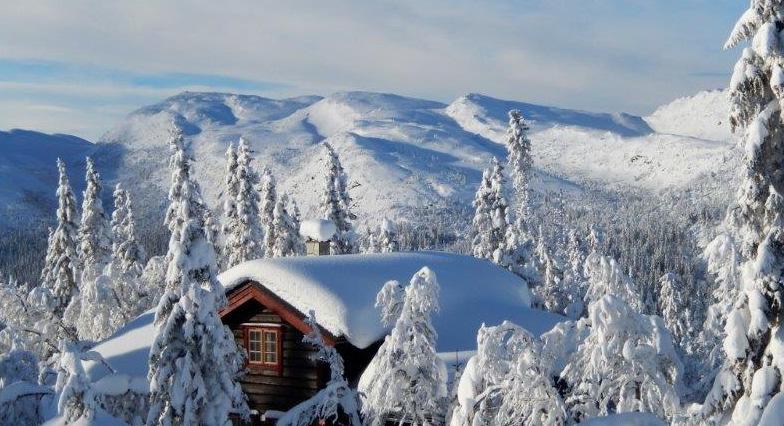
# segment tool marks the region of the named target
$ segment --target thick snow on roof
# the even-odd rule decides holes
[[[332,221],[325,219],[310,219],[302,222],[300,226],[300,233],[303,237],[318,241],[329,241],[335,234],[337,230],[336,226]]]
[[[413,274],[425,265],[436,273],[440,288],[441,311],[432,318],[438,337],[438,351],[444,354],[476,349],[476,331],[482,323],[495,324],[509,320],[521,325],[537,335],[547,331],[563,317],[530,308],[530,295],[523,280],[489,262],[462,255],[434,252],[359,255],[294,257],[256,260],[243,263],[221,274],[218,279],[229,290],[249,280],[257,281],[301,312],[315,310],[319,323],[336,336],[343,336],[355,346],[363,348],[386,336],[387,330],[380,322],[378,311],[374,308],[376,295],[386,281],[396,280],[406,285]],[[148,353],[155,331],[152,325],[154,314],[150,310],[94,348],[120,373],[132,376],[145,376],[147,372]],[[106,374],[100,366],[91,366],[90,373],[94,380]]]

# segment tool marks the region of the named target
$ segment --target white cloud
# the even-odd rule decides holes
[[[448,101],[471,90],[505,98],[600,110],[624,110],[642,114],[671,98],[723,84],[724,77],[709,74],[729,69],[735,55],[719,52],[723,38],[742,5],[728,0],[625,0],[529,0],[485,2],[408,0],[395,2],[265,2],[249,0],[231,2],[199,1],[143,1],[125,2],[44,0],[7,3],[0,17],[0,59],[39,59],[144,73],[180,72],[221,75],[257,81],[271,81],[286,84],[289,89],[277,89],[271,94],[288,95],[349,89],[387,91]],[[111,92],[116,97],[129,90],[133,96],[154,96],[155,88],[111,87],[86,81],[80,88],[97,96]],[[50,86],[54,92],[74,89]]]

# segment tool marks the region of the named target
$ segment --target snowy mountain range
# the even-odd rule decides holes
[[[629,189],[654,193],[697,192],[700,197],[728,191],[726,183],[734,177],[734,150],[726,120],[728,105],[723,91],[710,91],[674,101],[645,118],[626,114],[592,113],[497,99],[477,94],[467,94],[449,104],[388,94],[361,92],[341,92],[325,97],[307,96],[277,100],[248,95],[185,92],[133,112],[93,144],[73,136],[43,134],[18,130],[0,133],[0,224],[15,225],[54,218],[56,174],[55,157],[63,157],[76,190],[82,191],[84,155],[92,155],[107,182],[103,197],[110,204],[111,185],[121,181],[133,195],[138,217],[150,223],[161,222],[169,183],[167,137],[172,120],[186,133],[186,142],[196,158],[195,170],[209,204],[217,209],[222,186],[225,151],[229,144],[245,137],[255,152],[258,167],[270,167],[279,181],[279,190],[293,194],[306,217],[316,214],[315,208],[321,189],[320,142],[329,141],[336,149],[350,178],[350,189],[359,223],[372,223],[384,217],[410,217],[418,208],[465,208],[469,206],[483,169],[493,156],[505,158],[504,144],[508,110],[519,109],[530,122],[534,159],[538,174],[537,191],[556,190],[579,193],[589,189],[610,192]]]

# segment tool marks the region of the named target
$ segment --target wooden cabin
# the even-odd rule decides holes
[[[538,336],[563,318],[546,312],[530,309],[530,294],[524,281],[490,262],[463,255],[435,252],[417,252],[362,255],[308,256],[252,260],[236,266],[220,274],[218,278],[226,293],[228,304],[220,312],[222,320],[230,328],[240,347],[247,355],[247,373],[241,382],[257,424],[264,419],[268,424],[277,415],[306,400],[320,389],[328,378],[326,366],[312,360],[313,348],[301,341],[309,330],[304,322],[305,314],[313,310],[326,342],[335,346],[344,359],[346,378],[355,385],[390,330],[382,324],[375,305],[377,292],[391,279],[404,284],[423,266],[429,266],[436,274],[440,289],[440,311],[431,319],[438,336],[436,349],[448,361],[456,360],[460,352],[476,350],[476,331],[483,324],[497,324],[509,319]],[[109,371],[99,363],[90,364],[88,373],[93,381],[109,375],[120,375],[141,392],[149,388],[147,377],[150,346],[155,338],[154,311],[149,311],[132,321],[109,338],[93,347],[114,369]]]
[[[247,357],[247,373],[242,380],[241,385],[248,398],[249,404],[258,415],[258,421],[265,420],[263,414],[269,411],[286,411],[312,396],[325,385],[329,377],[328,366],[315,360],[315,347],[303,342],[303,336],[310,331],[304,320],[306,316],[257,282],[250,280],[226,293],[229,303],[220,313],[223,322],[230,327],[239,346],[245,350]],[[335,347],[344,359],[346,369],[345,374],[350,383],[356,385],[364,368],[370,361],[380,345],[380,341],[364,349],[356,348],[344,338],[339,338],[322,328],[321,332],[326,343]]]

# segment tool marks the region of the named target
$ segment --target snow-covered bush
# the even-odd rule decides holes
[[[51,389],[37,384],[38,372],[38,359],[32,352],[14,349],[9,352],[0,354],[0,424],[7,425],[31,426],[40,424],[42,420],[40,410],[40,401],[43,396],[52,393]]]
[[[611,294],[594,301],[589,307],[590,333],[571,357],[560,375],[571,387],[566,401],[572,417],[576,420],[614,413],[633,412],[651,412],[663,419],[671,419],[679,408],[679,391],[681,386],[682,364],[675,350],[669,333],[659,317],[639,314],[623,299]]]
[[[74,423],[78,421],[92,422],[98,408],[96,397],[92,389],[91,382],[84,369],[82,361],[99,359],[100,355],[95,352],[82,352],[76,344],[64,342],[60,346],[59,360],[57,368],[57,379],[55,390],[59,396],[58,403],[58,414],[65,419],[66,424]]]
[[[324,341],[319,327],[316,321],[314,311],[311,311],[305,321],[311,331],[303,338],[303,342],[311,344],[317,348],[316,359],[323,362],[327,363],[330,369],[330,378],[325,387],[309,399],[294,407],[278,420],[277,426],[310,426],[320,421],[328,421],[334,424],[345,424],[353,426],[361,426],[359,403],[359,396],[355,390],[351,389],[344,376],[344,366],[342,358],[334,347],[327,345]]]
[[[385,284],[378,296],[376,305],[381,311],[384,324],[394,326],[360,379],[358,391],[363,395],[362,412],[365,423],[371,425],[382,425],[389,421],[414,424],[426,424],[442,422],[444,418],[446,391],[446,367],[437,355],[435,346],[437,335],[431,322],[431,315],[439,310],[439,286],[434,271],[424,267],[414,275],[403,291],[397,281],[391,281]]]
[[[500,325],[491,327],[482,326],[477,335],[477,354],[471,358],[461,376],[457,392],[458,406],[453,409],[450,426],[529,424],[534,425],[563,425],[566,417],[565,406],[552,382],[551,373],[552,362],[543,350],[541,341],[520,326],[506,321]]]

